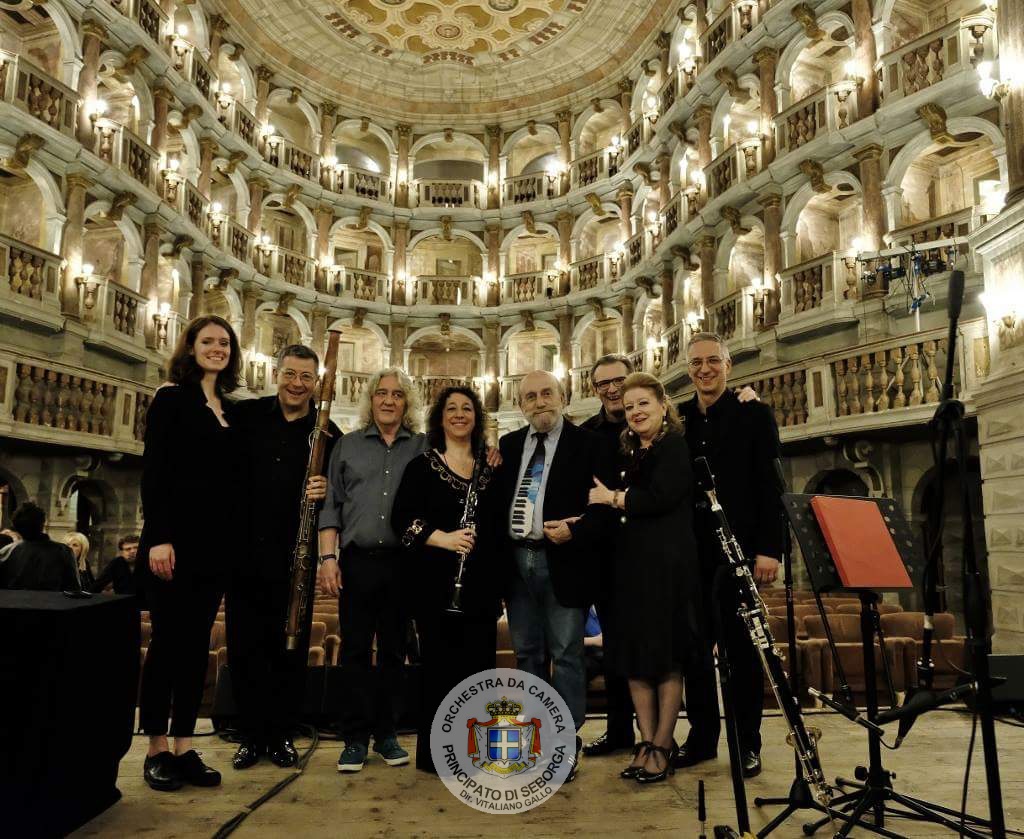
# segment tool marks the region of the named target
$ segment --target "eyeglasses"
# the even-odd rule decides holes
[[[303,385],[310,385],[316,383],[316,376],[310,373],[305,372],[300,374],[295,371],[289,369],[281,372],[280,375],[281,380],[285,382],[292,382],[298,379]]]
[[[723,358],[716,356],[712,356],[707,358],[693,358],[688,360],[688,365],[690,369],[696,371],[701,369],[704,365],[706,363],[708,367],[715,369],[721,367],[723,363]]]
[[[595,389],[599,392],[606,392],[613,386],[617,388],[621,387],[627,377],[623,376],[620,376],[612,379],[598,381],[594,383]]]

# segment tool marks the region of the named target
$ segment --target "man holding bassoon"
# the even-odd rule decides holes
[[[337,333],[331,332],[321,405],[316,404],[320,368],[317,353],[303,345],[285,347],[277,358],[276,395],[242,401],[232,409],[232,422],[242,434],[246,466],[241,482],[246,538],[244,552],[237,557],[227,598],[227,638],[233,690],[239,717],[240,745],[233,759],[234,769],[250,768],[264,753],[279,767],[293,767],[298,756],[291,738],[301,710],[317,557],[316,507],[327,495],[327,480],[322,473],[342,432],[328,419],[336,365]],[[294,557],[302,559],[298,575],[291,577]],[[318,423],[318,408],[325,412]]]

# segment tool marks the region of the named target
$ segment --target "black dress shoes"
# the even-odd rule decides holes
[[[743,750],[741,754],[742,766],[742,774],[744,778],[751,778],[760,774],[762,770],[762,765],[759,753],[751,750]]]
[[[706,761],[713,760],[717,757],[717,750],[714,748],[700,748],[684,743],[682,746],[678,747],[672,763],[673,767],[678,769],[691,767]]]
[[[585,756],[594,757],[606,755],[622,750],[627,750],[632,749],[634,745],[634,741],[633,737],[625,738],[612,737],[607,731],[585,746],[582,751]]]
[[[579,773],[580,767],[580,759],[583,751],[582,740],[578,735],[576,738],[576,749],[571,769],[564,782],[566,784],[574,782]]]
[[[271,744],[268,749],[268,754],[272,762],[276,765],[283,768],[292,767],[296,765],[298,761],[298,753],[292,741],[288,738],[284,738]]]
[[[180,789],[184,785],[179,773],[175,757],[170,751],[164,751],[152,756],[146,756],[144,763],[144,778],[149,787],[158,791],[172,791]]]
[[[217,771],[204,764],[196,750],[190,750],[184,754],[176,756],[175,761],[178,773],[183,781],[195,786],[206,787],[220,786],[221,781],[221,774]]]
[[[240,744],[232,760],[233,769],[240,770],[250,768],[258,762],[261,754],[261,751],[255,742],[243,740]]]

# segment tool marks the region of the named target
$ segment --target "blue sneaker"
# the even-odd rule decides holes
[[[367,744],[359,742],[354,742],[346,745],[338,760],[337,769],[340,772],[357,772],[361,770],[366,760],[368,751]]]
[[[401,766],[409,763],[409,753],[400,746],[395,736],[390,736],[381,741],[375,741],[374,746],[374,751],[381,756],[386,764],[390,766]]]

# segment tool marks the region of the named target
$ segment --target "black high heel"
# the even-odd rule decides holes
[[[665,758],[666,764],[665,768],[659,772],[649,772],[645,768],[641,768],[636,774],[635,778],[637,782],[643,784],[660,782],[666,780],[668,776],[674,774],[673,759],[678,748],[673,741],[672,748],[666,748],[653,745],[650,747],[650,751],[660,753]]]
[[[637,766],[629,765],[620,772],[620,778],[627,779],[636,779],[638,773],[642,770],[642,766]],[[653,747],[653,743],[649,741],[642,741],[633,746],[633,755],[634,759],[643,751],[645,751]]]

